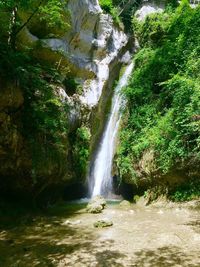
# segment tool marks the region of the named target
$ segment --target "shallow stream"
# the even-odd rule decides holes
[[[86,213],[85,208],[87,203],[62,203],[56,206],[50,208],[42,214],[25,215],[18,217],[1,216],[0,229],[0,267],[33,267],[37,266],[80,267],[88,266],[95,267],[104,267],[116,266],[123,267],[132,266],[143,267],[144,266],[155,267],[175,266],[200,267],[200,215],[199,210],[189,208],[179,205],[158,205],[154,206],[132,205],[134,204],[121,206],[116,202],[108,204],[107,208],[100,214],[90,214]],[[107,218],[113,221],[113,226],[101,229],[94,228],[93,223],[102,218]]]

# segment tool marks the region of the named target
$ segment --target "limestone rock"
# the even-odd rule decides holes
[[[105,219],[99,220],[98,221],[94,223],[94,227],[99,228],[101,228],[113,226],[113,222],[110,220],[106,218]]]
[[[19,47],[22,49],[27,46],[32,48],[37,44],[38,38],[29,31],[27,27],[26,27],[20,32],[19,32],[18,36],[18,40],[21,40],[16,44],[18,44],[18,48]]]
[[[88,203],[87,208],[86,207],[87,212],[92,213],[101,213],[104,208],[105,208],[106,204],[106,203],[105,199],[101,196],[97,196],[95,197]]]
[[[101,213],[103,209],[103,207],[102,206],[95,203],[93,204],[88,204],[87,208],[87,212],[90,213],[96,214],[97,213]]]
[[[147,205],[148,203],[147,199],[143,196],[141,196],[137,201],[137,203],[136,201],[137,206],[143,207]]]
[[[159,12],[159,13],[163,11],[165,7],[166,4],[164,0],[160,1],[155,1],[149,0],[151,1],[146,0],[148,1],[143,1],[143,2],[138,10],[136,11],[135,16],[136,17],[138,21],[144,21],[146,17],[147,16],[154,13]]]
[[[120,202],[119,206],[120,204],[120,207],[130,207],[131,205],[132,204],[128,201],[126,200],[122,200],[124,201]]]
[[[70,226],[75,225],[79,225],[81,222],[81,220],[72,221],[68,220],[64,221],[61,225],[66,226],[70,225],[68,226],[72,225]]]
[[[95,196],[91,201],[92,203],[96,203],[100,205],[104,208],[106,205],[106,201],[102,196],[98,195],[99,196]]]
[[[81,104],[91,108],[98,105],[103,90],[105,85],[109,78],[111,68],[110,67],[113,63],[114,60],[121,60],[118,58],[121,50],[125,47],[128,42],[128,36],[114,24],[112,17],[108,14],[104,14],[97,0],[69,0],[66,7],[70,14],[70,26],[62,36],[56,36],[49,38],[48,35],[39,37],[34,35],[41,26],[40,20],[36,20],[27,27],[19,37],[19,43],[22,47],[25,46],[35,47],[35,55],[39,58],[50,62],[69,67],[72,74],[75,76],[83,79],[83,92],[80,98]]]
[[[83,86],[83,93],[80,97],[80,101],[84,104],[92,107],[97,105],[106,82],[109,78],[110,71],[109,67],[113,61],[117,58],[120,51],[128,42],[128,36],[114,25],[113,20],[111,16],[103,13],[97,0],[69,0],[68,7],[70,11],[72,24],[72,29],[66,36],[67,50],[70,55],[70,61],[81,69],[91,71],[94,75],[93,79],[85,79]]]

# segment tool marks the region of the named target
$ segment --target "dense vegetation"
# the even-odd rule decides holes
[[[103,10],[107,13],[111,14],[115,23],[119,25],[119,26],[123,28],[125,27],[125,30],[130,31],[131,31],[132,28],[130,27],[132,15],[133,15],[138,5],[140,4],[141,0],[99,0],[99,2]]]
[[[191,174],[197,180],[199,171],[198,167],[200,162],[200,61],[199,57],[200,49],[200,33],[199,29],[200,17],[200,7],[192,9],[186,1],[183,1],[179,7],[175,9],[169,6],[163,14],[155,14],[146,18],[145,22],[139,23],[133,18],[133,26],[135,34],[139,41],[141,48],[135,57],[135,68],[129,86],[124,90],[127,100],[127,107],[123,119],[123,126],[121,132],[121,142],[118,154],[118,163],[120,174],[132,183],[137,183],[141,177],[153,180],[155,177],[179,170],[183,170],[187,175]]]

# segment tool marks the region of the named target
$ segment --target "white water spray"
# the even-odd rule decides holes
[[[107,122],[105,128],[97,153],[95,158],[94,163],[91,168],[90,184],[93,180],[94,186],[92,190],[92,197],[98,195],[102,195],[107,196],[112,190],[112,164],[113,158],[115,151],[115,146],[121,115],[120,109],[122,105],[123,101],[122,97],[120,93],[122,88],[127,84],[129,77],[133,69],[133,63],[129,64],[124,73],[120,79],[116,88],[114,94],[112,101],[112,105],[109,117]]]

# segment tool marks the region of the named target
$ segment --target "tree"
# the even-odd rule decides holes
[[[13,49],[17,48],[16,47],[16,40],[19,33],[27,26],[34,16],[40,14],[43,21],[47,21],[50,25],[50,26],[54,25],[58,25],[59,27],[63,27],[68,26],[65,19],[65,15],[64,9],[65,11],[64,1],[60,0],[37,0],[39,1],[31,0],[0,0],[0,11],[4,14],[5,20],[1,26],[1,28],[4,28],[4,34],[6,35],[8,46]],[[28,16],[24,22],[20,17],[20,12],[27,12]]]

